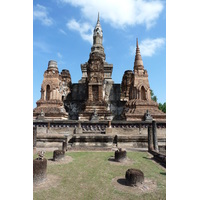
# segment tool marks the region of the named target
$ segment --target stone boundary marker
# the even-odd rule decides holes
[[[46,178],[47,164],[47,159],[44,158],[42,159],[35,158],[37,159],[33,160],[33,182],[35,183],[39,183],[43,182]]]
[[[115,161],[122,162],[125,160],[126,160],[127,156],[127,154],[126,150],[124,150],[120,148],[119,149],[115,151]]]
[[[61,160],[64,159],[65,155],[65,151],[63,150],[55,150],[53,153],[53,161]]]
[[[135,186],[144,182],[144,174],[141,170],[137,169],[136,169],[131,168],[130,170],[129,168],[126,172],[125,176],[127,185],[131,186]]]

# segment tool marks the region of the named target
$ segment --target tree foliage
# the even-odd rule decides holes
[[[166,113],[166,101],[165,103],[161,104],[163,103],[159,103],[159,107],[158,107],[162,112]],[[156,102],[157,102],[157,98],[154,94],[153,90],[149,90],[151,91],[151,99]]]
[[[166,113],[166,112],[166,102],[162,104],[160,103],[159,102],[159,107],[157,107],[165,113]]]
[[[156,102],[157,102],[157,98],[154,94],[153,90],[149,90],[151,91],[151,99]]]

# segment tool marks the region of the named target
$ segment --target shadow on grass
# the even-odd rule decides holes
[[[165,168],[166,168],[166,163],[162,162],[158,160],[153,157],[152,158],[144,157],[143,158],[145,159],[154,161],[159,164]]]
[[[122,178],[121,178],[117,180],[118,183],[124,186],[128,186],[126,182],[126,179]]]
[[[159,173],[166,176],[166,172],[161,172]]]
[[[116,161],[114,157],[112,156],[108,158],[108,161],[115,162],[119,162],[117,161]]]
[[[152,160],[152,158],[144,157],[143,158],[145,159]]]

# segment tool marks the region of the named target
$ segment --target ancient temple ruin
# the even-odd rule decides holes
[[[137,39],[134,67],[133,71],[129,70],[125,71],[122,80],[121,84],[115,84],[112,78],[113,65],[106,62],[106,56],[103,45],[103,33],[100,22],[99,15],[97,21],[93,34],[93,43],[88,61],[81,65],[82,76],[78,83],[72,83],[71,80],[70,72],[65,69],[59,74],[57,63],[56,61],[49,61],[47,70],[44,73],[44,77],[41,89],[41,98],[37,102],[37,106],[33,111],[34,120],[39,119],[45,119],[90,121],[94,120],[103,121],[113,121],[117,120],[126,121],[145,121],[147,112],[154,120],[165,121],[167,115],[158,109],[158,104],[151,100],[151,96],[147,70],[145,71]]]

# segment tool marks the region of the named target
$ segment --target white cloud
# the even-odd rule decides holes
[[[80,23],[78,22],[74,19],[70,20],[66,25],[70,30],[73,30],[79,32],[79,33],[83,40],[85,40],[91,43],[89,44],[92,44],[93,40],[93,27],[88,23]]]
[[[57,56],[60,58],[62,58],[62,54],[59,52],[57,52]]]
[[[50,46],[46,43],[43,41],[34,41],[33,44],[33,46],[36,51],[40,51],[44,53],[50,53]]]
[[[33,18],[34,20],[38,20],[41,21],[42,24],[46,26],[51,26],[53,23],[53,19],[48,16],[48,13],[47,8],[39,4],[38,3],[35,7],[34,5],[33,12]]]
[[[150,57],[154,55],[165,43],[165,38],[158,38],[154,39],[146,39],[142,41],[140,42],[142,43],[139,43],[140,52],[142,57]],[[135,46],[131,46],[130,49],[132,55],[135,55],[136,49],[136,47]]]
[[[117,28],[123,28],[126,26],[132,26],[140,24],[141,25],[145,25],[147,29],[151,28],[155,23],[163,9],[164,6],[161,0],[122,0],[67,0],[60,0],[60,2],[64,3],[68,3],[75,7],[80,7],[83,17],[93,23],[95,22],[97,17],[97,13],[100,12],[100,18],[104,20],[106,22]]]
[[[65,35],[67,35],[67,34],[63,29],[59,29],[59,32]]]

